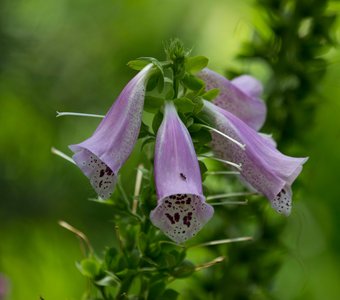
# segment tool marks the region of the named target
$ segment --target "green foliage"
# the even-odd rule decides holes
[[[186,44],[195,46],[193,51],[210,52],[212,65],[220,69],[233,61],[231,57],[242,38],[242,19],[250,19],[248,3],[239,1],[186,1],[104,1],[99,4],[95,1],[74,2],[66,1],[43,1],[15,2],[6,0],[0,2],[0,35],[2,54],[0,61],[1,143],[0,271],[11,281],[10,299],[79,299],[85,289],[90,299],[104,299],[101,286],[105,287],[104,297],[117,293],[121,280],[113,273],[100,273],[109,269],[122,270],[140,264],[139,253],[156,258],[165,244],[153,243],[150,250],[148,235],[157,235],[146,222],[138,233],[134,228],[140,228],[140,220],[131,212],[135,167],[140,161],[150,169],[148,151],[155,139],[150,120],[141,132],[143,151],[138,148],[122,171],[122,182],[128,204],[118,189],[110,201],[86,201],[94,194],[79,171],[51,155],[49,151],[52,144],[67,151],[66,145],[79,141],[91,133],[98,123],[95,119],[54,119],[56,109],[104,114],[123,85],[135,74],[124,63],[133,57],[161,55],[160,41],[179,34]],[[288,234],[281,235],[286,222],[269,214],[265,201],[250,198],[248,207],[218,206],[216,216],[205,231],[194,239],[194,243],[224,237],[253,235],[255,240],[250,244],[187,249],[185,258],[197,265],[221,255],[228,255],[225,262],[182,279],[164,283],[163,277],[151,276],[150,281],[144,282],[136,275],[130,287],[133,295],[138,294],[138,285],[147,299],[164,299],[168,295],[182,299],[271,299],[276,292],[277,299],[334,299],[339,293],[338,287],[339,267],[336,259],[340,250],[339,236],[334,228],[340,227],[337,182],[338,150],[338,126],[339,70],[337,62],[340,55],[324,56],[334,38],[334,18],[327,7],[331,1],[260,1],[251,19],[268,23],[256,25],[258,32],[242,51],[243,66],[248,73],[253,62],[266,65],[264,77],[269,83],[266,93],[269,105],[267,131],[281,137],[279,147],[293,139],[295,145],[307,148],[312,158],[296,196],[295,212],[289,220]],[[91,241],[97,255],[93,258],[100,266],[99,278],[93,280],[92,288],[74,265],[75,260],[81,261],[83,255],[75,239],[55,224],[62,217],[82,228]],[[232,179],[204,176],[206,171],[219,171],[221,165],[200,160],[201,172],[211,193],[227,193],[241,187]],[[124,259],[118,259],[122,254],[110,222],[113,212],[121,223],[120,231],[131,223],[131,233],[122,236],[136,243],[129,265]],[[151,189],[141,191],[144,201],[140,204],[138,214],[148,216],[149,210],[156,202],[153,182],[144,181]],[[196,115],[185,108],[180,115],[191,132],[201,130]],[[163,91],[163,77],[159,69],[148,82],[148,91]],[[289,260],[282,268],[280,280],[274,282],[275,275],[288,251]],[[200,97],[211,101],[198,90],[187,96],[193,102]],[[162,117],[162,105],[153,103],[152,114],[159,112],[159,127]],[[331,69],[326,84],[320,85],[323,73],[330,65]],[[189,68],[184,58],[186,72],[193,75],[203,64]],[[132,69],[139,69],[150,61],[137,61]],[[317,109],[317,128],[310,113]],[[295,125],[285,118],[285,113],[293,116]],[[281,244],[283,239],[294,250],[289,250]],[[299,69],[298,76],[291,76],[292,69]],[[290,50],[286,52],[289,39],[293,39]],[[179,72],[175,77],[179,82],[184,74]],[[296,27],[293,18],[303,19]],[[275,35],[267,31],[274,24]],[[301,192],[305,181],[308,192]],[[166,72],[165,76],[173,80],[174,76]],[[304,145],[303,138],[308,138],[310,143]],[[305,76],[315,77],[311,83]],[[308,99],[313,92],[317,99]],[[312,52],[314,58],[306,64]],[[125,275],[124,286],[130,277]]]
[[[192,57],[187,57],[185,61],[185,68],[187,72],[194,74],[200,71],[207,66],[209,61],[207,57],[203,56],[194,56]]]
[[[238,58],[250,61],[261,60],[270,70],[272,74],[266,86],[267,102],[269,112],[267,122],[267,128],[274,130],[275,135],[280,142],[289,144],[292,140],[304,139],[304,128],[308,127],[313,120],[316,109],[320,101],[320,97],[309,97],[318,93],[318,87],[325,74],[327,66],[326,58],[320,56],[326,53],[336,44],[335,33],[333,28],[336,20],[336,13],[327,11],[327,5],[333,1],[323,0],[304,1],[284,0],[275,1],[267,0],[257,0],[258,8],[266,15],[263,19],[266,23],[267,28],[259,27],[254,30],[252,41],[246,42]],[[304,110],[304,115],[298,112]]]

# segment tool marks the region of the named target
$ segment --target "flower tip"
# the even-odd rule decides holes
[[[271,202],[272,208],[277,211],[277,212],[286,216],[289,216],[291,212],[292,202],[292,191],[290,186],[285,186],[276,196]]]
[[[117,174],[106,164],[102,160],[92,153],[86,149],[79,149],[77,145],[71,145],[70,148],[74,151],[78,150],[74,156],[73,154],[73,158],[76,164],[89,179],[92,186],[100,198],[104,200],[108,199],[112,195],[117,179]]]
[[[153,224],[161,230],[171,239],[177,243],[182,243],[191,238],[210,220],[214,212],[213,207],[206,203],[205,202],[203,197],[191,194],[176,194],[162,198],[160,204],[150,213],[150,218]]]

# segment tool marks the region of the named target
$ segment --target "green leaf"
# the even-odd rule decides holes
[[[157,88],[158,92],[161,93],[162,93],[162,92],[164,88],[164,76],[162,73],[162,75],[158,77]]]
[[[146,233],[142,232],[140,232],[138,238],[138,247],[141,253],[144,253],[147,248],[148,244],[148,241]]]
[[[203,109],[204,105],[203,99],[200,97],[196,97],[192,100],[195,102],[195,108],[193,112],[196,115]]]
[[[220,91],[221,90],[217,88],[213,88],[215,89],[212,89],[203,94],[202,97],[203,99],[208,100],[210,101],[214,99],[219,95]]]
[[[128,260],[129,268],[132,269],[137,269],[137,267],[140,261],[141,255],[139,251],[136,249],[134,249],[128,253]]]
[[[164,103],[164,101],[162,98],[156,97],[149,95],[148,94],[145,98],[144,106],[144,110],[151,113],[156,113]]]
[[[159,72],[156,73],[151,75],[151,76],[148,81],[146,89],[148,91],[152,91],[157,86],[160,75],[161,76],[163,75]]]
[[[107,248],[105,252],[104,259],[106,266],[108,269],[112,269],[117,262],[118,258],[118,250],[116,248],[110,247],[112,248]]]
[[[189,74],[185,74],[185,75],[182,80],[183,85],[188,88],[195,91],[203,89],[205,86],[205,82],[200,79],[196,77],[193,75]]]
[[[81,264],[77,264],[77,266],[80,271],[83,275],[87,277],[94,278],[100,272],[100,268],[99,264],[96,260],[88,258],[86,258],[79,263]]]
[[[117,277],[112,274],[113,275],[108,275],[99,280],[95,281],[95,284],[99,286],[116,286],[118,284],[119,280]]]
[[[181,264],[174,269],[172,273],[173,276],[178,278],[182,278],[190,276],[195,270],[195,265],[191,262],[187,260],[184,260]]]
[[[178,292],[172,289],[167,289],[163,294],[160,299],[165,300],[176,300],[178,298],[179,294]]]
[[[192,57],[188,57],[185,62],[185,67],[188,72],[193,73],[197,73],[208,65],[209,60],[207,57],[203,56],[194,56]]]
[[[155,141],[155,137],[154,136],[150,136],[150,137],[144,139],[144,140],[141,146],[141,150],[143,150],[144,147],[148,144]]]
[[[134,70],[138,70],[138,71],[143,69],[144,67],[150,63],[150,62],[144,60],[136,59],[137,60],[132,60],[127,63],[127,64],[130,68]]]
[[[183,113],[192,112],[194,109],[196,105],[191,99],[184,97],[173,100],[175,101],[174,102],[174,103],[179,111]]]
[[[148,126],[144,123],[142,121],[141,126],[138,138],[143,138],[150,135],[150,131],[149,126]]]
[[[163,115],[159,110],[155,115],[153,119],[152,126],[154,134],[156,135],[157,132],[160,125],[161,125],[163,119]]]
[[[200,131],[202,127],[201,124],[199,124],[195,123],[197,124],[192,124],[192,125],[188,127],[189,132],[192,133]]]
[[[205,174],[208,170],[204,162],[203,161],[199,161],[199,165],[202,178],[203,182],[206,176]]]
[[[187,128],[188,128],[194,124],[194,118],[190,117],[191,118],[188,118],[185,124]]]
[[[146,64],[151,63],[158,68],[163,76],[164,78],[164,72],[162,64],[155,58],[151,57],[140,57],[136,60],[139,60],[147,62],[148,63]]]
[[[164,298],[160,296],[164,293],[164,291],[166,286],[163,280],[160,280],[155,282],[150,286],[149,293],[147,299],[147,300],[162,299]]]
[[[195,142],[199,143],[200,145],[204,145],[210,143],[212,139],[211,140],[211,135],[208,131],[203,129],[204,130],[201,130],[191,133],[192,140]]]
[[[198,144],[199,143],[194,143],[195,151],[197,155],[204,154],[210,151],[211,149],[210,147]]]

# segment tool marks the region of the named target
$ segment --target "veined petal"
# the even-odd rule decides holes
[[[150,63],[134,77],[125,87],[91,137],[84,141],[78,144],[68,146],[75,153],[73,158],[77,165],[90,180],[91,184],[97,193],[101,198],[106,199],[110,197],[114,188],[118,171],[131,153],[138,137],[140,128],[145,95],[145,86],[149,76],[152,66]]]
[[[175,241],[179,243],[183,242],[195,235],[212,216],[213,212],[213,208],[205,202],[205,198],[202,192],[202,183],[198,161],[189,132],[178,116],[175,106],[171,103],[166,103],[164,113],[164,118],[157,134],[154,165],[155,171],[155,178],[158,201],[158,205],[151,213],[150,217],[154,225],[158,227],[168,236]]]
[[[246,124],[240,119],[229,112],[222,109],[209,102],[205,101],[203,111],[215,126],[219,130],[246,145],[245,150],[241,149],[226,139],[212,132],[212,148],[217,156],[227,160],[242,164],[241,177],[256,190],[266,196],[271,202],[273,207],[279,212],[289,215],[291,207],[291,191],[290,186],[302,170],[302,165],[306,162],[307,158],[296,158],[287,156],[278,151],[271,141],[267,137],[260,134]]]
[[[248,75],[243,75],[230,81],[221,75],[205,67],[198,75],[201,79],[205,81],[207,89],[217,88],[220,89],[220,93],[214,101],[216,105],[232,113],[243,121],[249,126],[257,130],[261,128],[264,123],[266,116],[266,104],[259,98],[262,92],[262,86],[260,82],[254,78]]]

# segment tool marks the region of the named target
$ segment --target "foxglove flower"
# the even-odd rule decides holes
[[[151,213],[150,217],[154,225],[158,227],[169,237],[177,243],[183,242],[195,235],[213,215],[213,208],[205,202],[202,189],[202,183],[199,165],[190,135],[185,126],[180,119],[173,103],[166,103],[164,113],[164,118],[157,134],[154,163],[154,168],[156,187],[158,199],[158,205]]]
[[[241,149],[239,146],[215,132],[212,132],[212,148],[217,157],[235,162],[241,164],[240,177],[260,193],[266,196],[270,200],[272,207],[278,212],[289,216],[291,209],[291,201],[292,195],[291,186],[293,182],[302,170],[302,166],[307,160],[307,158],[295,158],[284,155],[276,149],[275,145],[268,137],[258,133],[239,118],[227,111],[216,106],[208,101],[204,101],[204,105],[203,112],[216,129],[245,145],[245,149]]]
[[[150,63],[136,75],[125,87],[91,137],[79,144],[68,146],[74,152],[73,159],[85,175],[90,179],[90,183],[101,198],[106,199],[110,197],[114,189],[118,171],[127,159],[131,153],[138,137],[140,128],[145,95],[145,88],[152,66]]]
[[[266,116],[266,105],[260,98],[263,89],[261,83],[253,77],[248,75],[242,75],[230,81],[221,75],[205,67],[198,75],[206,84],[206,88],[208,89],[219,88],[220,93],[214,101],[214,104],[230,112],[242,120],[249,126],[258,131],[264,123]]]

